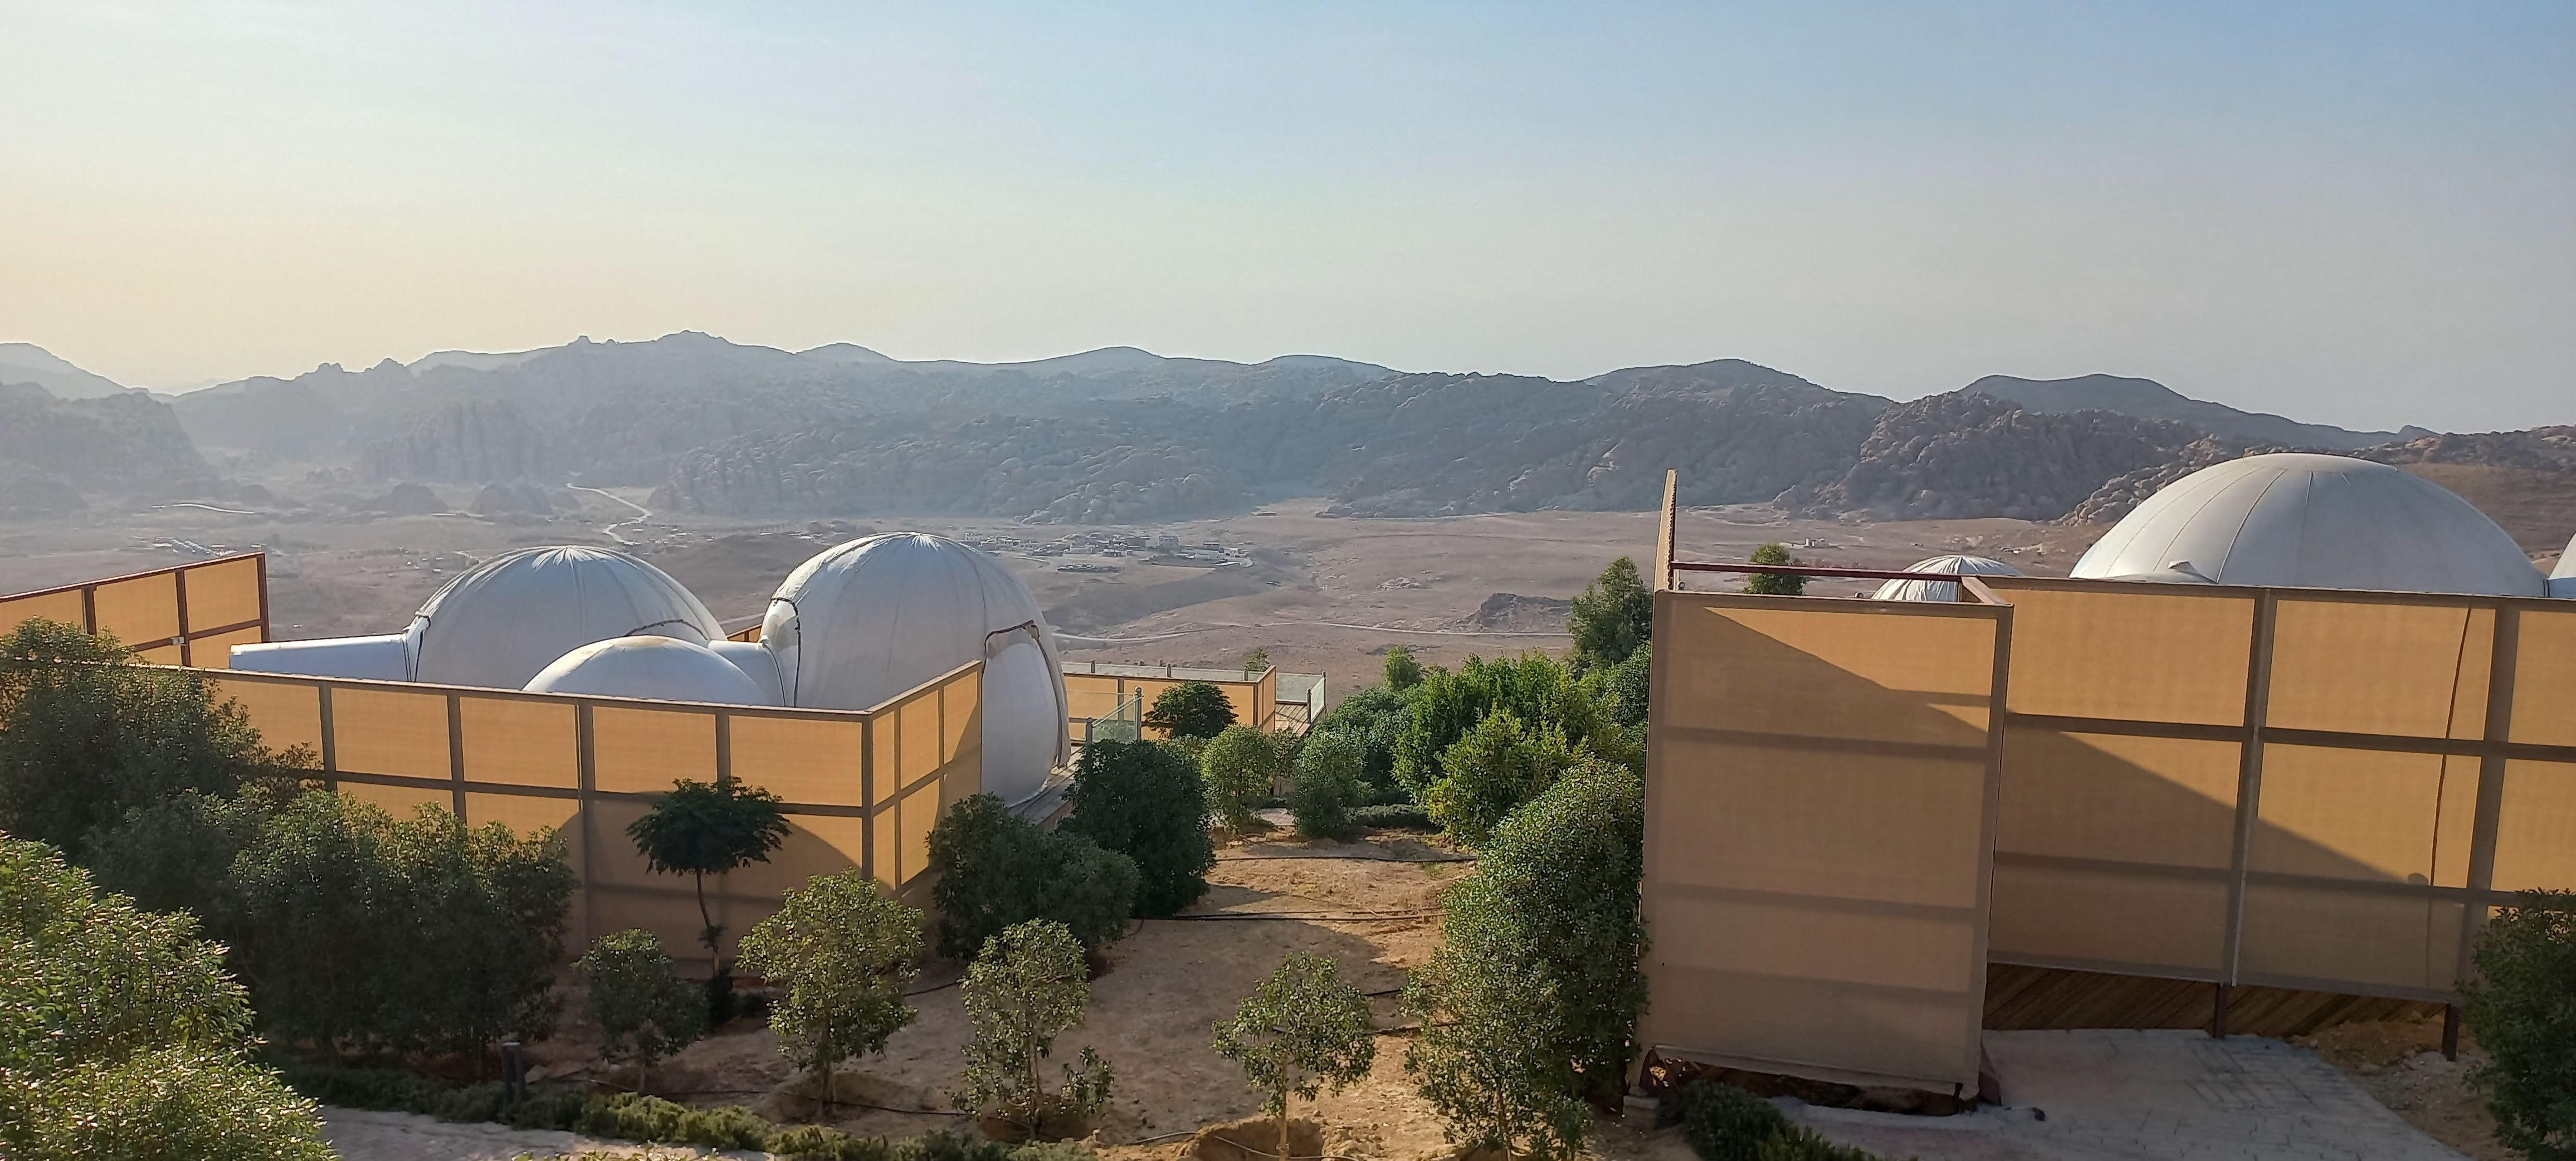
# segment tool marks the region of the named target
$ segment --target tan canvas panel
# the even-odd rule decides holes
[[[1949,993],[1866,990],[1786,976],[1745,977],[1689,966],[1666,966],[1656,969],[1657,988],[1649,1028],[1687,1028],[1736,1050],[1722,1053],[1656,1038],[1650,1046],[1687,1055],[1714,1056],[1736,1066],[1802,1075],[1854,1075],[1881,1078],[1941,1090],[1975,1082],[1955,1080],[1962,1068],[1958,1008],[1973,1001]],[[1972,1078],[1975,1061],[1963,1063]]]
[[[702,709],[648,709],[601,705],[593,708],[594,786],[606,792],[663,792],[682,779],[708,781],[716,778],[714,711]]]
[[[873,846],[873,858],[868,864],[871,876],[891,888],[900,888],[902,884],[897,873],[901,845],[898,824],[899,807],[896,802],[889,800],[875,809],[868,819],[869,839]]]
[[[333,690],[333,731],[337,769],[355,772],[444,779],[453,777],[449,754],[448,699],[444,693],[409,691],[376,686],[338,685]]]
[[[85,603],[83,594],[77,590],[64,592],[33,594],[0,601],[0,635],[4,635],[29,620],[44,619],[79,627],[85,626]]]
[[[138,649],[170,640],[181,633],[176,574],[160,573],[102,584],[96,587],[95,608],[99,632],[111,635],[125,645]]]
[[[821,720],[735,714],[730,720],[731,770],[735,781],[773,791],[792,804],[864,805],[865,726],[859,719]]]
[[[2115,585],[2078,588],[2025,587],[2008,578],[1985,578],[2013,608],[2010,707],[2017,712],[2126,720],[2225,725],[2241,725],[2255,600],[2247,590],[2215,590],[2209,595],[2174,593]]]
[[[2284,595],[2277,603],[2268,727],[2439,738],[2475,738],[2482,735],[2494,627],[2493,610]]]
[[[2442,820],[2446,763],[2442,755],[2379,752],[2273,744],[2266,746],[2258,813],[2248,864],[2253,871],[2428,886],[2435,872],[2436,840],[2446,832],[2465,849],[2474,817]],[[2461,763],[2450,772],[2474,780],[2474,763]]]
[[[318,767],[321,747],[320,695],[318,683],[231,678],[210,678],[207,683],[216,701],[230,700],[239,704],[253,727],[260,732],[263,745],[279,750],[301,745],[313,755],[312,763]]]
[[[565,788],[577,787],[579,774],[579,744],[575,705],[568,701],[464,695],[458,699],[466,780],[474,782]]]
[[[2272,979],[2326,983],[2330,989],[2363,994],[2446,991],[2453,986],[2460,937],[2461,903],[2418,893],[2376,891],[2268,881],[2257,877],[2247,886],[2240,970],[2247,983]]]
[[[229,652],[232,646],[261,643],[265,638],[264,628],[255,626],[226,633],[211,634],[195,639],[191,644],[190,657],[196,667],[211,669],[229,669]]]
[[[134,650],[133,654],[136,659],[147,664],[167,666],[178,666],[184,664],[186,656],[181,646],[173,644]]]
[[[683,895],[670,894],[668,889],[647,889],[604,887],[589,892],[591,908],[590,925],[599,935],[630,929],[643,929],[657,936],[664,951],[683,965],[704,965],[709,956],[699,940],[700,920],[693,901]]]
[[[586,801],[581,821],[590,842],[588,874],[593,882],[604,885],[689,887],[689,877],[652,874],[626,829],[648,812],[650,804],[644,801],[595,798]]]
[[[868,821],[861,818],[790,813],[790,833],[766,864],[756,864],[727,876],[727,892],[752,898],[773,897],[805,886],[810,879],[866,864],[865,833]]]
[[[2518,760],[2507,763],[2498,821],[2492,885],[2496,890],[2576,889],[2576,764]]]
[[[348,798],[380,808],[397,819],[410,819],[420,806],[431,806],[443,811],[453,810],[454,801],[452,789],[432,789],[404,786],[391,786],[342,781],[336,784],[338,791]]]
[[[1113,716],[1120,702],[1121,679],[1115,677],[1080,674],[1065,674],[1065,680],[1069,719],[1103,718]]]
[[[490,793],[469,792],[466,796],[465,823],[477,827],[496,822],[505,824],[522,836],[531,836],[545,828],[566,829],[578,813],[578,804],[575,799]]]
[[[2231,866],[2241,747],[2236,742],[2076,733],[2013,727],[2006,734],[1997,851],[2133,862],[2158,866],[2225,868]]]
[[[1850,611],[1755,609],[1688,602],[1676,604],[1670,626],[1658,625],[1658,636],[1697,662],[1673,670],[1670,689],[1677,711],[1666,720],[1678,727],[1705,726],[1758,733],[1982,747],[1991,662],[1963,663],[1963,659],[1990,657],[1994,625],[1981,617],[1906,615],[1901,605],[1855,604]]]
[[[897,871],[899,885],[906,885],[928,868],[928,836],[938,820],[942,799],[940,786],[930,784],[911,791],[899,803],[900,850]]]
[[[2135,973],[2217,979],[2223,968],[2228,901],[2227,870],[2180,871],[2144,864],[2129,869],[2077,866],[2045,860],[2028,861],[1999,851],[1995,860],[1988,954],[1999,961],[2130,970]]]
[[[907,788],[933,772],[940,764],[941,727],[939,697],[934,689],[914,696],[897,707],[893,714],[897,738],[897,785]]]
[[[253,556],[195,566],[186,570],[186,600],[189,626],[198,631],[229,625],[256,621],[261,618],[261,560]]]
[[[980,670],[955,675],[941,684],[937,693],[942,731],[939,759],[943,764],[953,761],[967,748],[980,745],[982,723],[980,715]]]
[[[2518,615],[2518,640],[2511,728],[2512,741],[2523,743],[2576,747],[2576,609],[2565,611],[2524,608]]]
[[[1724,888],[1834,899],[1973,907],[1982,864],[1983,759],[1872,756],[1719,743],[1674,736],[1664,742],[1659,808],[1647,824],[1655,831],[1658,882],[1676,887]]]

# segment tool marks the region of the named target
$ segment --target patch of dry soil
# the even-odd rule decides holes
[[[2445,1060],[2439,1051],[2441,1020],[2428,1015],[2419,1019],[2350,1023],[2294,1040],[2355,1079],[2370,1095],[2428,1135],[2478,1161],[2520,1161],[2520,1156],[2495,1141],[2495,1123],[2477,1091],[2468,1083],[2467,1072],[2486,1058],[2464,1034],[2458,1061]]]
[[[1144,922],[1108,952],[1108,971],[1095,980],[1087,1024],[1059,1041],[1056,1055],[1068,1060],[1086,1046],[1098,1049],[1116,1070],[1112,1102],[1093,1140],[1112,1161],[1176,1161],[1203,1148],[1192,1139],[1202,1127],[1258,1116],[1261,1100],[1212,1048],[1213,1029],[1288,953],[1303,951],[1331,956],[1348,980],[1373,996],[1382,1035],[1372,1075],[1352,1088],[1294,1109],[1319,1127],[1327,1152],[1397,1161],[1450,1156],[1439,1122],[1402,1073],[1406,1037],[1393,997],[1407,969],[1426,961],[1440,941],[1439,897],[1444,886],[1469,873],[1469,863],[1397,861],[1448,856],[1414,837],[1388,833],[1350,844],[1255,840],[1221,847],[1210,894],[1180,919]],[[952,965],[939,965],[915,983],[917,1020],[893,1038],[885,1054],[837,1076],[838,1106],[827,1113],[818,1106],[816,1087],[778,1056],[775,1036],[759,1024],[741,1020],[653,1070],[647,1090],[696,1105],[745,1104],[773,1119],[830,1123],[854,1134],[904,1136],[958,1123],[948,1094],[957,1080],[968,1029]],[[588,1029],[572,1027],[534,1052],[551,1076],[609,1080]],[[1300,918],[1215,918],[1286,913]]]

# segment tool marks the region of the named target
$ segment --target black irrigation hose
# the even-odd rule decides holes
[[[954,1110],[898,1108],[857,1101],[836,1100],[818,1102],[827,1107],[848,1107],[910,1115],[927,1115],[949,1117],[965,1117],[970,1114]],[[713,1089],[699,1089],[676,1094],[685,1097],[766,1095],[774,1091],[769,1089],[741,1090]]]

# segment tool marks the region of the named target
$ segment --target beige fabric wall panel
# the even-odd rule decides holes
[[[1720,726],[1729,730],[1819,738],[1972,746],[1984,745],[1993,624],[1968,616],[1902,615],[1903,605],[1855,602],[1852,609],[1816,610],[1751,609],[1676,603],[1669,627],[1657,625],[1658,638],[1695,661],[1674,671],[1672,694],[1683,708],[1668,720],[1676,726]]]
[[[2513,742],[2576,747],[2576,610],[2537,609],[2525,604],[2518,614],[2518,643],[2511,730]]]
[[[2448,842],[2464,860],[2474,825],[2475,760],[2446,761],[2443,755],[2379,752],[2274,744],[2266,747],[2257,825],[2253,835],[2248,867],[2254,871],[2393,884],[2432,884],[2437,870],[2437,849]],[[2470,794],[2444,794],[2446,781],[2458,781]],[[2469,812],[2444,817],[2445,803]]]
[[[95,589],[95,607],[98,629],[130,647],[140,647],[171,639],[181,632],[176,574],[162,573],[102,584]]]
[[[0,634],[6,634],[28,620],[44,619],[81,627],[85,625],[86,605],[82,592],[76,591],[34,594],[0,601]]]
[[[737,713],[730,717],[731,773],[737,782],[770,790],[791,803],[857,806],[865,804],[865,725],[858,719],[823,721]]]
[[[257,626],[225,633],[211,634],[194,639],[190,655],[198,668],[229,669],[229,651],[232,646],[259,643],[265,640],[265,629]]]
[[[213,697],[238,703],[266,746],[280,750],[298,746],[306,748],[318,768],[322,743],[319,685],[301,682],[275,682],[241,678],[208,678]]]
[[[603,705],[593,708],[594,786],[604,792],[664,792],[680,779],[711,781],[717,776],[714,711],[706,709],[643,709]]]
[[[900,834],[897,846],[895,872],[897,886],[908,885],[927,868],[929,834],[937,822],[941,811],[942,791],[935,783],[912,790],[900,800],[897,816]]]
[[[443,811],[452,810],[454,802],[452,789],[430,789],[406,786],[379,785],[344,781],[337,784],[338,791],[350,799],[377,807],[397,819],[409,819],[420,806],[433,806]]]
[[[897,707],[892,716],[897,743],[897,787],[908,787],[937,768],[940,764],[942,727],[938,693],[934,690],[917,694]]]
[[[2180,593],[2134,585],[2079,582],[2029,583],[2018,578],[1982,577],[2012,606],[2014,627],[2010,708],[2021,713],[2215,725],[2241,725],[2255,600],[2249,590],[2212,590],[2209,594]]]
[[[593,798],[584,803],[581,823],[593,845],[586,870],[594,887],[635,886],[690,887],[688,876],[653,875],[626,829],[651,809],[648,801]]]
[[[2291,986],[2321,982],[2340,990],[2376,994],[2441,993],[2453,989],[2463,904],[2418,893],[2374,891],[2255,878],[2247,886],[2239,979],[2248,983],[2275,983]]]
[[[454,777],[450,762],[447,695],[442,692],[417,692],[382,686],[336,685],[333,690],[333,728],[336,770],[445,780]]]
[[[2075,733],[2033,728],[2007,729],[1997,853],[2033,854],[2224,870],[2231,865],[2241,745],[2207,740]]]
[[[2507,762],[2497,834],[2492,886],[2497,890],[2576,889],[2576,763],[2521,761]]]
[[[964,674],[942,683],[937,692],[942,733],[938,760],[943,764],[955,761],[968,747],[980,747],[982,724],[980,713],[981,682],[977,674]]]
[[[1641,1036],[1656,1049],[1768,1071],[1943,1090],[1975,1084],[1980,1033],[1994,776],[1986,727],[2001,609],[1973,606],[1901,606],[1663,591],[1656,596],[1656,654],[1649,742],[1645,908],[1652,940],[1645,962],[1651,997]]]
[[[579,804],[575,799],[494,793],[468,792],[464,822],[477,828],[495,822],[507,825],[521,836],[532,836],[544,829],[552,828],[565,833],[568,857],[573,856],[571,827],[579,811]]]
[[[2482,735],[2494,628],[2493,610],[2351,601],[2286,594],[2277,602],[2268,727],[2472,740]]]
[[[1104,718],[1114,714],[1120,701],[1120,678],[1069,673],[1064,675],[1068,706],[1068,715],[1070,719]]]
[[[2145,975],[2217,980],[2223,975],[2229,892],[2226,868],[2195,872],[2146,866],[2130,868],[2084,866],[1997,852],[1989,935],[1990,956],[1997,961],[2072,966]]]
[[[465,778],[473,782],[570,789],[578,786],[579,745],[574,704],[564,701],[465,695],[458,699]]]
[[[200,632],[221,626],[257,621],[261,618],[262,559],[248,557],[210,563],[186,569],[186,604],[190,629]]]

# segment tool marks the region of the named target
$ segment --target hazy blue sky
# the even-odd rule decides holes
[[[29,340],[110,376],[155,386],[465,348],[496,349],[694,329],[786,348],[853,340],[901,357],[1020,358],[1113,344],[1232,359],[1318,351],[1413,368],[1580,376],[1619,366],[1743,356],[1846,389],[1920,396],[1985,375],[2146,374],[2191,394],[2348,425],[2487,428],[2576,419],[2576,3],[2063,3],[1674,5],[976,5],[316,4],[0,0],[0,339]]]

